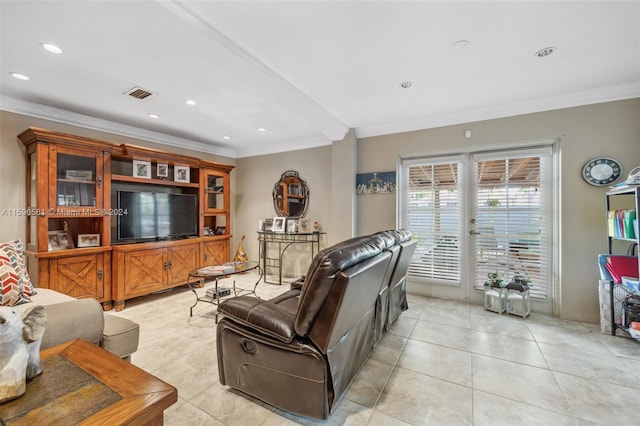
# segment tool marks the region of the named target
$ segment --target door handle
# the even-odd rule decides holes
[[[473,230],[472,229],[469,233],[471,234],[469,235],[481,235],[481,233],[477,231]]]

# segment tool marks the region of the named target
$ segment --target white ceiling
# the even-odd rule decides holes
[[[0,1],[1,29],[0,109],[232,157],[241,157],[325,145],[342,138],[351,127],[359,138],[640,96],[640,1],[468,1],[114,1]],[[137,85],[156,94],[142,101],[122,94]],[[40,42],[56,43],[65,53],[56,56],[42,49]],[[552,55],[539,59],[534,52],[550,46],[557,48]],[[11,71],[30,76],[29,82],[11,78]],[[399,83],[412,80],[412,88],[402,89]],[[461,49],[453,45],[462,39],[469,43]],[[185,105],[186,98],[196,100],[196,106]],[[146,114],[157,113],[161,118],[151,119]]]

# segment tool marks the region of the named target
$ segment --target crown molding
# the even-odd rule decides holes
[[[0,110],[52,121],[94,130],[101,131],[170,146],[193,150],[200,152],[233,158],[237,158],[237,154],[234,150],[187,139],[172,136],[162,133],[152,131],[72,112],[49,106],[4,96],[0,96]]]
[[[245,148],[245,149],[239,148],[237,154],[237,158],[274,154],[285,152],[314,148],[330,145],[332,144],[332,140],[323,136],[310,136],[305,138],[276,143],[270,143],[266,146],[253,145]]]
[[[636,98],[640,97],[640,86],[637,82],[632,84],[615,86],[592,90],[566,95],[559,95],[530,101],[476,109],[435,116],[431,116],[418,119],[373,126],[355,127],[357,138],[372,137],[427,129],[502,118],[547,111]]]

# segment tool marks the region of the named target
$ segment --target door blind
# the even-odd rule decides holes
[[[551,280],[550,271],[552,198],[551,174],[552,170],[550,149],[543,149],[537,153],[526,153],[519,155],[480,155],[472,156],[476,195],[474,218],[476,235],[474,239],[475,265],[475,289],[481,289],[487,278],[487,274],[498,272],[506,284],[516,275],[523,276],[531,281],[531,297],[546,298]]]
[[[461,280],[461,253],[463,206],[463,161],[424,161],[411,164],[402,164],[405,175],[406,189],[402,210],[404,226],[412,232],[417,242],[416,250],[408,268],[408,275],[413,278],[459,285]]]

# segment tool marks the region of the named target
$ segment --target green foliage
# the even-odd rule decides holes
[[[485,281],[484,286],[492,287],[496,288],[499,287],[503,287],[503,280],[500,276],[498,272],[494,272],[496,273],[488,273],[488,279],[489,280]]]

